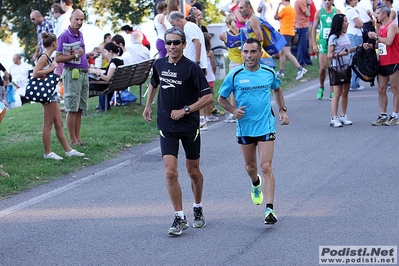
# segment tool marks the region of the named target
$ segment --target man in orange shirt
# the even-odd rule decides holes
[[[293,64],[298,70],[296,80],[300,80],[307,71],[306,69],[302,68],[295,57],[291,52],[291,45],[295,35],[294,22],[295,24],[295,12],[294,8],[290,4],[290,0],[281,0],[274,16],[275,20],[280,20],[280,32],[285,38],[287,43],[280,52],[279,57],[280,55],[280,69],[278,72],[278,77],[284,77],[284,70],[286,58],[293,63]],[[281,4],[284,6],[279,13]]]
[[[295,21],[295,29],[298,34],[297,58],[300,65],[312,65],[308,49],[308,32],[310,12],[309,9],[310,4],[310,0],[296,0],[295,5],[296,18]]]

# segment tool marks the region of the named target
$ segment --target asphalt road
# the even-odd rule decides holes
[[[265,226],[263,222],[263,206],[255,206],[250,199],[250,180],[246,174],[240,150],[234,136],[235,125],[218,122],[209,124],[209,130],[201,135],[202,141],[201,168],[205,179],[203,200],[207,226],[201,229],[189,228],[179,237],[168,236],[167,231],[173,220],[173,211],[165,186],[163,165],[157,140],[131,149],[113,160],[85,169],[0,202],[0,265],[247,265],[319,265],[319,246],[370,246],[380,245],[397,246],[399,233],[399,192],[398,165],[399,127],[373,127],[370,123],[376,119],[379,111],[376,87],[350,93],[348,114],[354,125],[335,129],[329,126],[331,115],[330,101],[326,98],[321,101],[316,99],[317,81],[311,81],[285,92],[286,103],[291,121],[289,126],[277,126],[277,136],[273,166],[276,179],[275,211],[280,220],[275,225]],[[191,224],[193,199],[183,159],[179,165],[185,212]],[[389,112],[392,112],[392,96],[389,91]]]

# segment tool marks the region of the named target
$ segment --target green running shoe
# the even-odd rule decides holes
[[[324,88],[322,88],[320,87],[317,94],[317,98],[320,100],[323,98]]]
[[[259,181],[260,179],[260,184],[258,186],[254,186],[252,185],[251,193],[251,197],[254,204],[256,205],[260,205],[263,201],[262,184],[262,179],[260,175],[258,175]]]
[[[267,224],[275,224],[278,220],[276,215],[272,209],[270,208],[266,208],[264,212],[265,218],[264,223]]]

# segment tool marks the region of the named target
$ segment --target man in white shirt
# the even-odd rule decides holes
[[[204,71],[207,69],[207,56],[204,36],[200,28],[194,23],[190,22],[186,20],[183,14],[177,11],[174,11],[169,14],[169,20],[172,25],[183,29],[186,36],[187,43],[185,48],[183,52],[184,56],[195,62],[197,62]]]
[[[53,19],[54,17],[56,21],[55,24],[54,33],[57,37],[58,38],[65,29],[61,27],[63,27],[63,25],[62,18],[65,13],[60,4],[56,3],[51,6],[51,12]]]
[[[20,96],[21,97],[16,97],[15,107],[18,107],[22,105],[22,97],[25,96],[25,90],[28,79],[28,73],[30,69],[30,66],[26,63],[21,61],[21,55],[19,54],[15,54],[13,58],[13,60],[14,64],[10,67],[9,72],[9,73],[12,77],[12,79],[14,83],[18,88],[16,88],[16,92],[15,94]]]
[[[352,47],[360,45],[363,41],[362,33],[361,29],[363,28],[363,23],[360,17],[360,15],[356,7],[358,1],[354,0],[346,0],[347,7],[345,12],[348,22],[347,34],[349,38]],[[353,70],[352,74],[350,86],[350,90],[353,91],[363,90],[365,86],[360,86],[359,82],[359,78]],[[353,56],[353,52],[351,58],[351,60]]]
[[[73,8],[73,0],[61,0],[60,2],[61,6],[65,13],[60,17],[58,19],[59,24],[60,22],[60,26],[63,30],[67,29],[70,24],[70,19],[72,14]]]
[[[146,60],[150,59],[150,53],[147,47],[142,44],[143,38],[143,34],[138,31],[134,31],[130,34],[131,38],[132,46],[130,46],[130,51],[129,51],[133,61],[133,63],[135,63]]]

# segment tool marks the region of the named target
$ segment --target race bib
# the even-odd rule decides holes
[[[379,55],[387,55],[387,52],[386,45],[382,43],[378,43],[378,51]]]
[[[323,37],[324,39],[328,39],[329,33],[330,35],[331,28],[324,28],[323,31]]]

